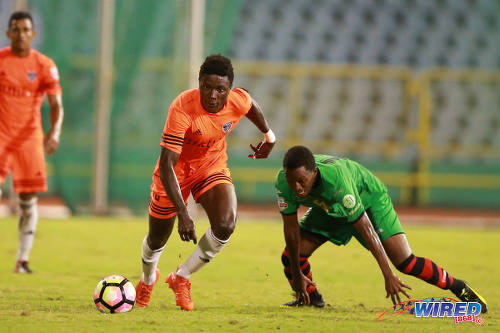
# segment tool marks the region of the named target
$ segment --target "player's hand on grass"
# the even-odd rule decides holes
[[[45,150],[48,155],[50,155],[54,154],[58,147],[59,143],[59,138],[55,136],[52,132],[49,132],[44,138],[44,144]]]
[[[385,286],[387,294],[386,297],[387,299],[390,295],[392,301],[394,305],[401,303],[401,299],[399,295],[399,293],[403,293],[408,299],[412,298],[410,296],[404,288],[406,288],[410,290],[412,290],[412,288],[401,281],[396,275],[392,274],[392,275],[385,279]]]
[[[301,271],[299,277],[295,278],[295,276],[292,280],[292,287],[295,292],[295,296],[297,300],[301,301],[304,304],[310,304],[310,299],[309,294],[307,291],[307,287],[310,285],[315,285],[315,283],[303,274]]]
[[[178,232],[181,239],[181,240],[186,241],[188,242],[192,240],[195,245],[197,242],[197,237],[195,229],[195,224],[187,212],[183,213],[179,212],[178,215]]]
[[[254,153],[247,156],[250,158],[255,159],[267,158],[273,148],[275,144],[274,142],[270,143],[265,141],[261,141],[255,148],[252,144],[250,144],[250,148],[252,149]]]

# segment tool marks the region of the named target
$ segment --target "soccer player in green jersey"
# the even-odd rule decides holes
[[[455,278],[431,260],[413,254],[384,184],[366,168],[354,161],[331,156],[314,154],[305,146],[295,146],[288,150],[283,160],[283,170],[279,171],[275,184],[279,207],[284,224],[284,234],[286,245],[282,258],[285,274],[296,294],[296,300],[285,304],[289,306],[310,305],[323,308],[325,302],[312,280],[312,273],[308,258],[320,246],[327,241],[340,245],[346,245],[353,236],[373,254],[385,278],[386,298],[390,296],[394,305],[401,302],[399,292],[409,297],[405,288],[412,289],[396,276],[389,264],[389,259],[397,269],[403,273],[415,276],[442,289],[449,289],[461,300],[467,302],[480,302],[483,314],[488,311],[486,301],[463,281]],[[297,214],[299,205],[311,207],[299,222]]]

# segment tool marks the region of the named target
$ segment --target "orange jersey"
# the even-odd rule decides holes
[[[204,110],[201,104],[199,89],[188,90],[180,94],[171,104],[163,132],[161,146],[180,154],[179,159],[174,170],[178,178],[186,179],[195,174],[198,170],[215,167],[225,167],[227,163],[226,142],[225,137],[235,126],[238,122],[250,109],[252,104],[250,95],[244,90],[240,88],[232,89],[223,108],[218,113],[211,113]],[[159,158],[155,167],[153,179],[152,190],[161,193],[165,193],[159,177]]]
[[[59,84],[59,77],[56,65],[51,59],[37,51],[32,49],[28,57],[18,57],[13,54],[10,47],[0,49],[0,141],[9,142],[9,145],[18,146],[29,137],[34,136],[43,137],[41,122],[41,106],[45,92],[52,95],[61,94],[61,88]]]

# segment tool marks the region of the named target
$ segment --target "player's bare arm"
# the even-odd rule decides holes
[[[58,95],[47,95],[48,101],[50,106],[50,110],[51,128],[44,138],[44,144],[47,154],[51,155],[56,152],[60,142],[60,137],[64,114],[61,95],[57,94]]]
[[[286,247],[290,257],[290,272],[292,276],[292,287],[296,293],[297,299],[302,300],[306,304],[310,303],[309,293],[307,292],[307,288],[309,285],[314,283],[301,272],[299,261],[300,241],[300,229],[299,227],[297,213],[293,214],[282,214],[282,217],[284,225],[284,235],[286,243]]]
[[[267,158],[273,148],[275,144],[275,138],[274,134],[271,129],[270,129],[262,111],[262,110],[256,101],[252,98],[252,105],[246,116],[265,136],[265,140],[260,142],[256,147],[250,144],[250,146],[254,153],[248,156],[253,159]]]
[[[375,258],[383,274],[385,281],[385,286],[387,294],[385,298],[391,297],[393,304],[397,304],[401,302],[399,292],[403,293],[406,297],[410,298],[409,294],[402,287],[410,289],[412,288],[403,283],[393,272],[389,264],[388,258],[379,238],[374,229],[369,219],[369,218],[365,211],[358,220],[354,224],[354,226],[364,239],[370,251]]]
[[[195,224],[189,214],[183,199],[177,177],[175,173],[174,168],[179,158],[179,154],[163,147],[161,149],[159,167],[159,175],[166,193],[176,209],[178,218],[178,232],[181,240],[188,241],[192,240],[195,245],[197,242],[197,238],[195,230]]]

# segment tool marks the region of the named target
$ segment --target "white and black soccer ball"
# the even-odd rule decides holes
[[[97,285],[93,297],[96,308],[101,312],[106,313],[123,313],[131,311],[135,304],[136,293],[134,285],[126,278],[120,275],[111,275],[102,279]]]

